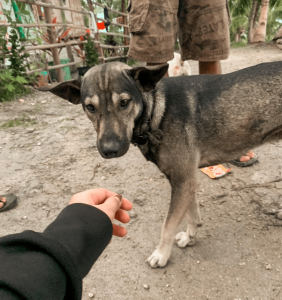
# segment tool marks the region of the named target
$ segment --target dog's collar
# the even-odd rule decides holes
[[[133,134],[131,142],[134,146],[141,145],[145,145],[148,143],[149,139],[149,133],[151,130],[151,122],[153,117],[155,106],[154,100],[152,106],[145,103],[151,100],[147,100],[143,105],[143,112],[141,116],[135,121],[135,125],[133,130]]]
[[[151,123],[151,117],[150,119],[146,121],[146,122],[139,126],[135,126],[135,127],[133,131],[133,136],[131,142],[134,146],[141,145],[146,145],[148,142],[149,138],[148,133],[151,129],[150,125]]]

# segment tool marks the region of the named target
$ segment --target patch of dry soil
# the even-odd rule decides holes
[[[198,193],[204,225],[199,231],[197,244],[191,248],[180,249],[174,245],[169,263],[165,269],[152,269],[144,262],[157,245],[170,198],[170,187],[168,182],[154,165],[146,161],[137,148],[132,146],[125,156],[117,159],[105,160],[100,157],[96,147],[96,134],[81,108],[48,93],[37,92],[26,98],[24,104],[17,101],[3,104],[0,108],[0,126],[11,120],[17,120],[20,125],[6,128],[0,128],[0,193],[13,192],[18,195],[18,204],[15,209],[0,214],[0,236],[22,231],[26,229],[42,231],[68,203],[72,194],[89,188],[104,187],[122,194],[133,201],[135,207],[131,213],[132,221],[127,225],[128,233],[127,238],[115,238],[84,280],[83,300],[88,299],[88,293],[93,293],[95,299],[106,300],[133,299],[140,300],[170,299],[259,300],[282,299],[282,268],[281,251],[282,221],[275,218],[275,213],[282,208],[282,176],[281,172],[282,160],[282,142],[266,145],[256,150],[260,163],[250,168],[242,169],[234,167],[232,174],[217,181],[211,180],[199,171],[200,181]],[[279,48],[265,47],[232,49],[229,59],[222,62],[223,72],[227,73],[263,62],[282,60],[282,53]],[[192,74],[197,74],[197,62],[191,62]],[[95,177],[92,181],[94,166],[97,166]],[[181,223],[179,230],[185,229],[185,223]],[[144,289],[144,284],[148,285],[149,289]]]

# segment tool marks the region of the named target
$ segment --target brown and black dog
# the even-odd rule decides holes
[[[208,75],[161,78],[167,73],[168,65],[132,68],[123,63],[110,63],[93,67],[86,74],[81,82],[76,80],[65,82],[53,88],[51,92],[75,104],[81,104],[87,116],[92,122],[97,133],[97,146],[100,153],[104,158],[115,158],[126,154],[131,143],[136,144],[147,159],[155,163],[168,179],[172,187],[170,208],[163,226],[159,245],[148,259],[151,267],[164,267],[169,259],[176,229],[183,217],[187,217],[188,224],[187,231],[176,235],[177,245],[181,247],[194,245],[196,241],[196,228],[202,223],[196,198],[198,168],[231,161],[243,155],[249,150],[268,142],[282,138],[282,61],[258,65],[225,75]]]

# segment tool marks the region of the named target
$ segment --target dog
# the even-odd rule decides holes
[[[147,160],[153,162],[165,174],[171,185],[171,201],[167,216],[162,228],[160,243],[147,260],[152,268],[165,267],[170,256],[176,230],[182,219],[186,216],[188,225],[187,230],[176,235],[176,240],[179,247],[193,246],[196,242],[197,227],[202,224],[199,208],[196,197],[198,168],[229,162],[243,155],[249,150],[271,141],[282,139],[282,62],[265,63],[224,75],[206,75],[163,78],[168,69],[168,64],[151,67],[140,67],[132,68],[125,64],[117,62],[95,66],[88,71],[81,81],[73,80],[62,83],[51,89],[52,93],[75,104],[81,104],[87,116],[92,122],[97,133],[97,147],[102,157],[109,159],[125,155],[131,143],[136,144]]]
[[[183,62],[181,59],[181,55],[178,53],[174,53],[174,59],[170,61],[168,61],[169,66],[168,73],[169,77],[186,75],[187,76],[191,76],[191,69],[189,64],[187,60]]]

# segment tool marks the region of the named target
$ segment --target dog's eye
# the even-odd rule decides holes
[[[131,100],[132,99],[125,99],[121,101],[120,104],[121,107],[126,107],[129,103]]]
[[[89,110],[87,111],[94,112],[95,110],[95,109],[93,105],[91,104],[87,105],[86,104],[86,108]]]

